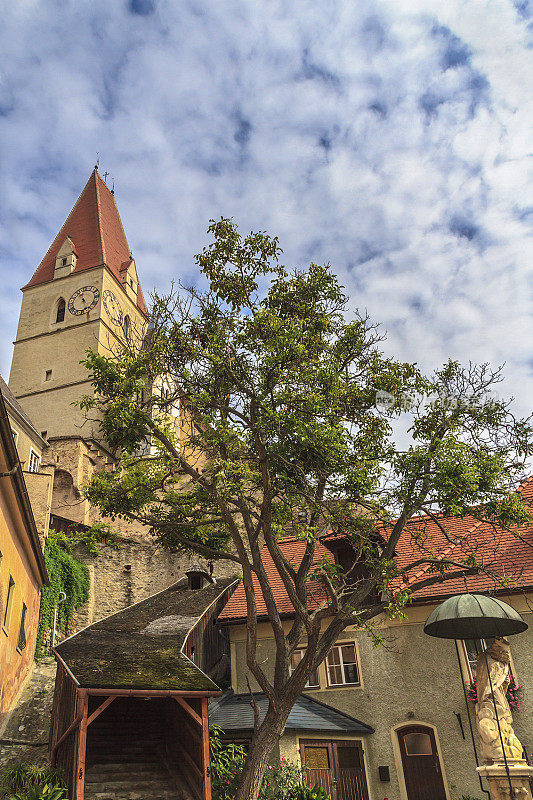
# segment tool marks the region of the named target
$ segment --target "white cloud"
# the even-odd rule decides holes
[[[389,332],[388,351],[430,369],[449,356],[506,364],[507,391],[516,396],[516,411],[528,412],[533,388],[531,286],[533,203],[530,193],[533,72],[526,5],[519,11],[510,0],[411,0],[269,3],[145,0],[48,3],[14,3],[5,8],[0,43],[5,65],[0,77],[0,144],[4,169],[0,175],[0,252],[4,330],[0,369],[7,374],[19,307],[18,287],[26,282],[80,191],[99,151],[102,167],[115,177],[117,200],[145,289],[167,287],[173,277],[195,278],[193,255],[205,244],[205,230],[210,217],[234,216],[245,230],[265,228],[279,235],[288,265],[330,260],[356,306],[365,307]]]

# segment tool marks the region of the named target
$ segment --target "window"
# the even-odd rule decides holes
[[[67,264],[67,257],[63,257],[62,260],[62,266],[66,266]]]
[[[40,463],[40,458],[32,449],[30,452],[29,463],[28,471],[35,473],[39,471]]]
[[[329,686],[348,685],[359,685],[360,683],[355,643],[351,643],[341,644],[333,647],[326,660],[328,680]]]
[[[325,746],[312,746],[310,747],[306,747],[305,754],[306,761],[305,765],[308,770],[329,770],[330,766],[329,753],[329,748]]]
[[[11,614],[15,582],[10,574],[9,580],[7,594],[6,604],[4,612],[3,621],[3,627],[5,632],[8,633],[9,625]]]
[[[431,739],[430,735],[425,733],[420,733],[412,733],[404,735],[404,741],[406,753],[409,756],[432,755],[433,753]]]
[[[304,688],[315,688],[320,689],[320,684],[318,670],[312,670],[309,676],[309,679]],[[299,649],[294,651],[292,658],[291,672],[295,670],[305,655],[306,649]]]
[[[491,645],[495,638],[489,638],[487,639],[479,639],[463,640],[463,645],[467,666],[468,675],[467,676],[468,680],[472,682],[475,679],[478,655]]]
[[[25,630],[25,622],[27,607],[25,603],[23,603],[22,610],[18,639],[17,645],[17,649],[21,652],[25,648],[27,644]]]
[[[49,381],[51,379],[52,375],[52,370],[46,370],[45,375],[45,381]]]
[[[131,324],[129,314],[124,317],[123,329],[126,340],[129,340],[130,336],[131,328]]]
[[[57,304],[56,318],[55,322],[58,323],[63,322],[65,318],[65,314],[66,304],[64,299],[60,298]],[[66,259],[62,260],[66,263]]]
[[[14,430],[12,430],[13,441],[16,447],[17,443],[18,437],[18,432]]]

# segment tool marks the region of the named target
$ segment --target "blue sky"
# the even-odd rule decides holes
[[[501,393],[514,395],[516,412],[529,413],[533,391],[532,309],[533,3],[529,0],[357,0],[270,2],[235,0],[57,0],[20,0],[2,4],[0,83],[0,226],[1,317],[0,370],[7,378],[23,286],[36,267],[83,186],[99,152],[101,172],[108,171],[145,291],[168,288],[172,279],[195,280],[193,255],[204,247],[208,219],[233,215],[243,230],[265,229],[278,235],[289,267],[328,261],[338,273],[354,307],[365,309],[388,330],[387,352],[431,369],[449,357],[507,365]]]

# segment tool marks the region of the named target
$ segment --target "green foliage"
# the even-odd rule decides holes
[[[213,800],[234,800],[239,781],[246,758],[246,748],[242,745],[224,742],[221,738],[223,732],[216,726],[211,726],[210,731],[210,751]],[[304,785],[302,771],[299,767],[287,759],[281,759],[280,765],[269,765],[264,776],[258,800],[329,800],[329,796],[318,787],[311,789]]]
[[[61,590],[66,594],[66,599],[58,608],[58,630],[63,631],[67,630],[74,613],[89,597],[89,573],[87,567],[73,556],[68,550],[65,544],[65,535],[50,530],[45,546],[44,555],[50,582],[49,586],[44,586],[41,593],[40,615],[36,649],[36,659],[43,655],[43,637],[53,627],[54,610],[60,598]]]
[[[60,784],[59,777],[56,771],[48,767],[25,762],[4,768],[0,777],[0,799],[5,800],[66,800],[66,795]]]
[[[451,360],[431,376],[424,376],[415,364],[398,362],[380,351],[381,335],[367,317],[349,311],[348,300],[330,267],[311,264],[307,270],[289,272],[281,263],[278,239],[262,232],[242,236],[233,221],[222,219],[209,225],[212,241],[195,260],[211,286],[208,291],[154,298],[151,332],[142,350],[127,348],[116,357],[89,351],[85,360],[96,393],[81,400],[82,408],[102,410],[102,431],[109,444],[122,450],[118,469],[96,475],[86,489],[87,498],[109,517],[137,518],[148,524],[165,548],[214,556],[231,552],[237,534],[232,521],[251,535],[250,525],[258,523],[270,549],[287,531],[313,544],[324,527],[343,531],[374,575],[377,591],[389,592],[397,574],[393,544],[385,554],[373,532],[377,524],[395,524],[394,539],[413,515],[428,512],[444,517],[468,515],[508,527],[531,519],[528,510],[514,489],[533,450],[530,420],[515,420],[506,403],[490,394],[502,377],[486,365],[464,367]],[[185,460],[166,412],[170,404],[181,404],[194,422],[189,440],[191,452],[206,459],[201,475],[196,469],[197,456]],[[411,442],[399,449],[394,438],[394,419],[408,413]],[[390,615],[400,612],[409,598],[399,591],[387,608]],[[436,580],[452,565],[437,560],[430,567]],[[155,451],[151,459],[139,459],[136,454],[148,441]],[[465,554],[464,569],[476,571],[475,551]],[[170,397],[155,390],[162,374],[171,388]],[[295,509],[306,509],[309,523],[295,524]],[[377,393],[385,393],[391,402],[385,410],[376,406]],[[332,579],[323,566],[323,581],[338,589],[343,580]]]
[[[68,800],[64,789],[57,785],[44,784],[41,786],[30,787],[27,791],[13,795],[9,800]]]
[[[279,765],[269,765],[266,770],[259,795],[259,800],[299,800],[301,792],[305,792],[305,788],[303,782],[303,775],[300,767],[287,759],[282,758]],[[307,800],[307,796],[304,793],[303,800]]]
[[[92,556],[97,556],[99,552],[99,545],[104,544],[112,547],[117,548],[118,532],[107,523],[102,521],[98,521],[86,529],[80,526],[79,527],[74,524],[65,532],[56,532],[55,535],[57,544],[66,552],[70,553],[78,547],[85,548]]]
[[[269,712],[261,724],[278,730],[313,668],[324,659],[341,632],[352,624],[370,632],[379,613],[401,618],[418,574],[424,586],[486,570],[487,559],[479,559],[476,536],[458,541],[449,517],[470,517],[510,529],[531,519],[530,510],[515,490],[524,475],[533,447],[531,419],[516,420],[506,402],[492,393],[502,374],[486,365],[462,366],[452,359],[428,376],[414,364],[400,362],[381,351],[382,335],[366,315],[354,312],[331,267],[312,264],[306,269],[290,271],[280,264],[279,240],[261,231],[242,236],[233,220],[222,219],[209,226],[210,242],[195,259],[209,287],[153,297],[150,329],[142,348],[127,347],[113,356],[89,351],[84,362],[91,375],[93,394],[82,399],[81,407],[100,414],[102,435],[120,456],[116,470],[97,474],[86,488],[86,498],[106,516],[139,521],[150,527],[157,540],[168,549],[237,562],[245,584],[248,609],[248,668],[269,699]],[[272,679],[264,670],[255,643],[253,577],[258,580],[277,645]],[[315,564],[316,543],[326,530],[344,535],[355,561],[351,580],[326,562]],[[259,549],[264,542],[295,611],[290,630],[284,630]],[[448,558],[437,552],[423,527],[405,530],[411,518],[436,519],[447,542]],[[301,565],[287,559],[277,542],[289,534],[305,543]],[[318,613],[309,608],[306,587],[313,574],[328,598]],[[410,535],[417,543],[411,564],[397,564],[398,541]],[[307,653],[295,670],[290,669],[291,651],[307,631]],[[168,408],[179,406],[188,441],[179,442]],[[407,439],[398,445],[394,426],[402,416]],[[256,786],[258,779],[248,758],[240,791],[249,776]],[[150,458],[137,455],[150,444]],[[161,391],[162,375],[171,393]]]
[[[210,751],[213,800],[234,800],[235,794],[246,756],[246,748],[241,745],[224,743],[221,738],[222,730],[216,726],[211,726],[210,731]]]

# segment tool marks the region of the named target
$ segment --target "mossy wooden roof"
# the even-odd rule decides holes
[[[193,691],[219,691],[219,687],[186,656],[181,651],[187,636],[208,608],[236,578],[225,578],[198,590],[190,590],[184,580],[149,598],[101,620],[62,642],[56,648],[56,652],[82,687],[97,689],[103,688],[118,689]]]

